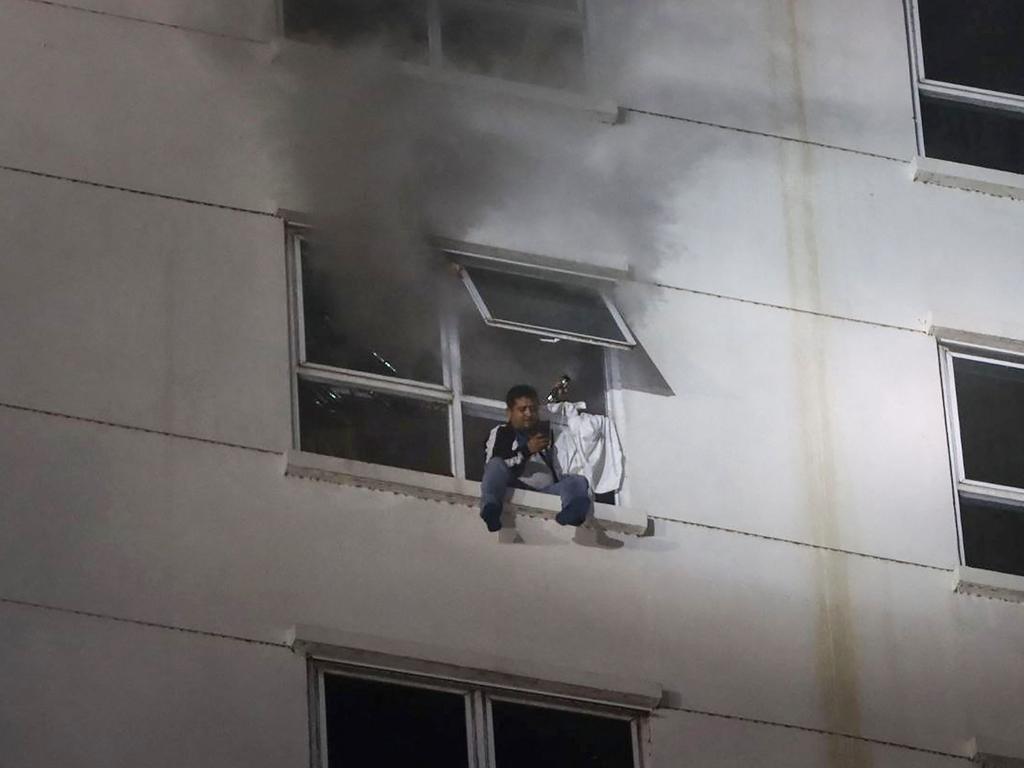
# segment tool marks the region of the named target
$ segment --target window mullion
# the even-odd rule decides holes
[[[460,339],[457,320],[452,311],[445,310],[441,319],[442,327],[443,363],[445,382],[452,394],[451,405],[449,409],[450,420],[451,463],[456,478],[465,479],[466,475],[463,432],[462,393],[462,379]]]
[[[451,390],[445,386],[412,380],[389,377],[352,370],[307,363],[299,366],[296,372],[299,377],[308,380],[353,387],[359,389],[385,392],[417,399],[450,404],[452,397]]]
[[[941,81],[921,79],[918,86],[920,92],[932,97],[984,107],[1009,111],[1024,112],[1024,96],[1001,92]]]

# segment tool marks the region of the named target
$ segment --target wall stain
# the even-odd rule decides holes
[[[792,314],[792,345],[800,432],[803,499],[802,506],[808,511],[813,539],[818,544],[839,546],[840,532],[837,511],[837,486],[840,471],[835,455],[833,413],[827,365],[828,342],[823,319]],[[858,675],[859,667],[854,632],[856,618],[851,604],[847,558],[820,551],[815,554],[815,666],[827,730],[861,736],[861,714]],[[815,148],[804,143],[780,142],[778,151],[790,306],[821,312],[820,252],[815,205]],[[771,72],[775,90],[774,99],[781,127],[793,129],[800,139],[809,139],[803,75],[798,0],[785,0],[775,18],[774,39],[781,43],[772,50]],[[827,765],[833,768],[871,768],[873,763],[868,744],[838,737],[828,737]]]

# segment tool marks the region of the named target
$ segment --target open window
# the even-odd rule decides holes
[[[966,347],[947,346],[942,349],[944,376],[950,425],[951,448],[957,486],[957,502],[963,563],[970,567],[1024,576],[1024,356]]]
[[[581,0],[282,0],[283,34],[293,39],[343,46],[370,40],[384,44],[398,59],[431,68],[496,78],[548,88],[582,93],[585,83],[585,21]]]
[[[637,343],[611,298],[615,281],[541,267],[501,263],[474,256],[472,247],[436,250],[434,274],[442,276],[432,284],[398,274],[399,270],[367,272],[367,264],[355,257],[342,258],[321,248],[302,229],[294,229],[289,237],[293,327],[293,415],[296,448],[308,452],[474,480],[483,477],[485,439],[495,424],[505,421],[505,393],[512,384],[530,383],[544,396],[564,374],[572,379],[569,398],[586,403],[588,412],[609,415],[610,354]],[[609,494],[598,500],[612,502]]]
[[[560,768],[565,765],[592,768],[639,768],[644,764],[640,730],[645,713],[636,710],[425,677],[313,661],[311,678],[314,689],[313,755],[315,768],[341,768],[371,765],[439,765],[468,768]]]
[[[1024,174],[1024,59],[1021,55],[1021,42],[1024,38],[1024,4],[1016,0],[911,0],[916,32],[917,68],[923,150],[927,157]]]

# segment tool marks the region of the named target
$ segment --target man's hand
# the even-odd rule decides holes
[[[527,447],[530,454],[537,453],[546,449],[549,447],[550,441],[548,434],[544,433],[536,433],[529,436]]]

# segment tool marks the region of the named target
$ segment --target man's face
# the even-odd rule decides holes
[[[518,431],[522,431],[527,432],[536,427],[539,422],[539,404],[537,399],[528,397],[522,397],[515,400],[513,404],[507,411],[508,420],[512,427]]]

